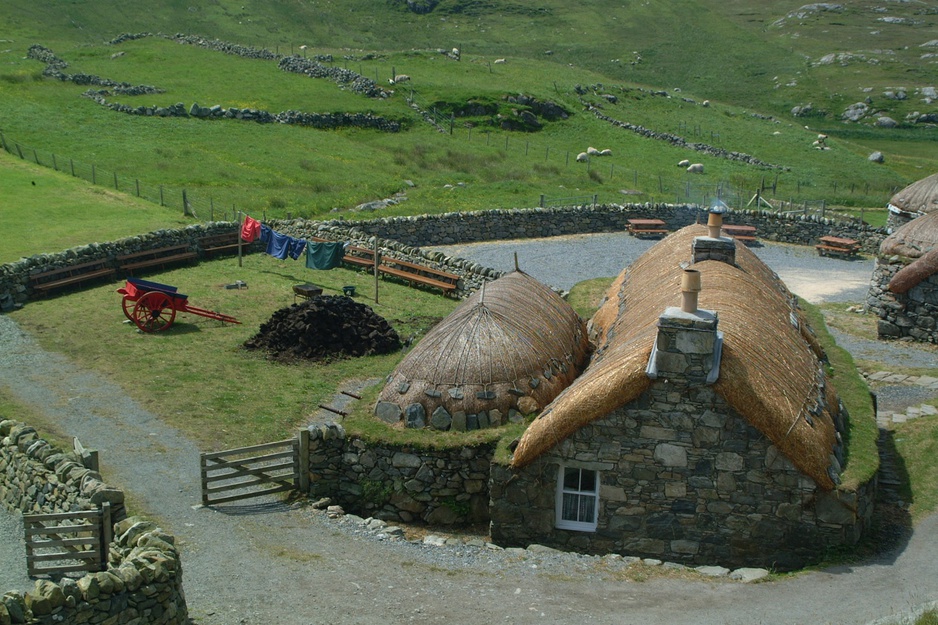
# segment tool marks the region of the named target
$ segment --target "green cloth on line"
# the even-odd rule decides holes
[[[344,245],[340,242],[307,242],[306,251],[306,264],[307,268],[319,270],[328,270],[339,266],[344,255]]]

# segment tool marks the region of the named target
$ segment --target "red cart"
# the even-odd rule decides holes
[[[213,311],[192,306],[187,301],[188,296],[177,292],[177,287],[133,278],[128,278],[124,287],[116,291],[123,295],[122,308],[125,316],[136,324],[142,332],[155,332],[168,329],[174,321],[177,311],[190,313],[228,323],[241,324],[234,317]]]

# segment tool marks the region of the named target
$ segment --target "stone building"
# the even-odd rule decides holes
[[[890,199],[888,204],[889,214],[887,223],[889,227],[897,228],[922,215],[938,210],[938,173],[935,173],[908,186],[899,191]]]
[[[885,339],[909,339],[923,342],[938,343],[938,245],[938,210],[917,218],[901,227],[883,241],[877,258],[867,302],[868,308],[878,316],[878,337]]]
[[[748,249],[721,235],[718,223],[710,229],[690,225],[655,245],[616,279],[589,325],[596,350],[586,371],[539,414],[517,443],[509,466],[493,464],[490,481],[491,538],[502,546],[525,546],[534,543],[590,553],[619,553],[687,563],[793,568],[815,559],[825,546],[856,543],[872,512],[873,483],[851,490],[838,487],[843,459],[841,434],[846,414],[826,376],[823,354],[793,296],[772,271]]]
[[[589,356],[589,343],[585,324],[565,300],[549,288],[523,272],[515,271],[483,286],[429,332],[402,361],[391,375],[376,404],[376,416],[388,423],[404,422],[407,427],[464,430],[494,427],[539,411],[580,374]]]

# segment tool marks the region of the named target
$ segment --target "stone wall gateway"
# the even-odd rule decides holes
[[[76,454],[63,451],[40,438],[32,426],[11,420],[0,420],[0,500],[7,509],[27,514],[68,512],[95,509],[105,502],[111,503],[115,515],[114,538],[109,547],[108,570],[88,574],[78,579],[63,578],[58,581],[37,578],[34,590],[26,593],[8,592],[0,600],[0,623],[48,625],[54,624],[75,625],[90,623],[131,623],[163,625],[182,625],[189,622],[183,589],[181,565],[174,538],[149,521],[137,517],[123,518],[124,493],[101,482],[101,475],[83,466]]]

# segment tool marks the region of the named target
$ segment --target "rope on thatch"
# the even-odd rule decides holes
[[[892,292],[898,294],[906,293],[924,280],[938,272],[938,248],[936,248],[917,259],[917,260],[898,271],[889,282],[888,289]]]
[[[765,434],[798,468],[826,489],[834,486],[827,472],[830,451],[836,442],[833,422],[823,400],[825,378],[815,350],[803,337],[804,315],[794,307],[795,299],[774,274],[748,248],[737,246],[736,267],[717,261],[703,261],[692,266],[701,272],[703,289],[699,297],[700,308],[717,311],[724,338],[720,375],[713,387],[737,413]],[[582,376],[561,394],[529,427],[515,451],[512,465],[521,467],[529,463],[584,426],[635,399],[651,385],[644,370],[657,334],[657,319],[666,308],[680,303],[680,266],[689,256],[693,237],[707,233],[702,226],[690,226],[667,237],[635,261],[611,286],[604,304],[590,322],[598,344],[593,360]]]

